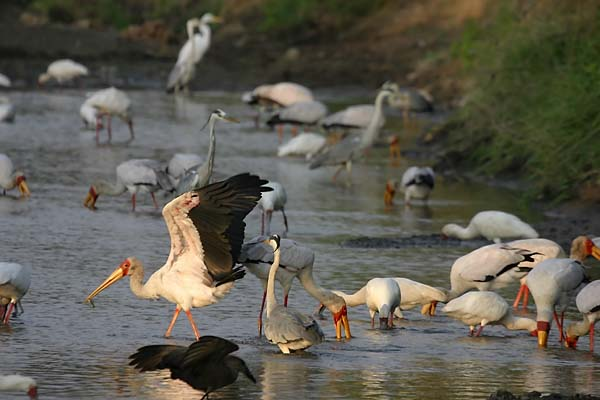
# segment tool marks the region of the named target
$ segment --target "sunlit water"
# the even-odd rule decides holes
[[[202,397],[182,382],[169,380],[167,371],[140,374],[128,365],[128,356],[142,345],[168,343],[188,345],[194,337],[184,316],[175,325],[173,339],[162,338],[175,306],[165,301],[137,300],[125,281],[100,294],[93,309],[82,301],[126,256],[138,256],[150,273],[163,264],[169,252],[169,239],[165,224],[148,197],[139,197],[137,213],[130,212],[129,197],[100,197],[96,213],[81,206],[90,183],[97,178],[114,179],[115,166],[129,158],[153,158],[166,161],[177,151],[206,153],[208,133],[199,131],[213,108],[222,108],[243,121],[240,125],[220,123],[217,128],[216,172],[221,177],[248,170],[284,184],[288,194],[289,237],[309,245],[317,252],[315,270],[323,286],[351,291],[359,288],[370,278],[380,276],[404,276],[436,286],[447,286],[451,263],[470,248],[342,249],[340,241],[362,235],[395,237],[403,235],[436,233],[448,221],[464,222],[479,209],[500,209],[515,212],[535,222],[541,216],[523,208],[517,197],[504,189],[439,180],[428,209],[421,208],[384,210],[382,198],[384,183],[389,176],[399,179],[409,160],[390,167],[384,149],[374,149],[365,162],[355,165],[352,186],[331,184],[332,169],[309,170],[302,159],[276,159],[277,134],[252,126],[252,111],[238,101],[238,94],[210,93],[180,102],[157,91],[130,92],[135,109],[136,140],[127,145],[127,126],[115,119],[112,145],[96,146],[93,131],[82,130],[78,110],[85,93],[80,90],[44,92],[13,92],[8,94],[19,110],[15,125],[0,125],[0,150],[26,171],[33,197],[26,201],[0,196],[1,258],[33,266],[32,286],[23,301],[26,313],[13,320],[11,328],[0,327],[0,373],[21,373],[38,379],[42,399],[84,398],[89,399],[124,398],[163,399]],[[202,334],[225,336],[240,345],[239,355],[246,360],[259,382],[256,386],[242,377],[233,385],[214,394],[214,398],[274,399],[329,398],[383,399],[388,398],[484,398],[499,387],[517,392],[542,391],[600,393],[599,357],[587,353],[587,339],[582,339],[581,351],[569,351],[560,347],[553,330],[548,350],[538,350],[536,340],[523,332],[511,332],[498,327],[487,327],[482,338],[467,338],[468,328],[440,314],[430,319],[410,310],[392,331],[371,330],[366,307],[349,310],[354,338],[348,342],[335,342],[331,318],[320,321],[328,340],[302,354],[287,356],[256,334],[256,320],[261,294],[260,282],[249,274],[219,304],[193,311]],[[290,305],[304,312],[311,313],[317,303],[296,284],[290,296]],[[259,233],[260,215],[256,209],[248,216],[247,239]],[[283,229],[281,217],[274,215],[273,231]],[[514,296],[515,287],[502,292],[508,297]],[[403,125],[391,120],[392,131]]]

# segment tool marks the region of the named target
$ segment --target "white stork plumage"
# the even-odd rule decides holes
[[[23,172],[18,170],[14,172],[12,160],[7,155],[0,153],[0,188],[2,188],[3,195],[6,195],[6,191],[16,187],[20,192],[22,197],[26,197],[30,196],[30,191],[26,182],[26,178]]]
[[[14,106],[11,102],[10,99],[4,96],[0,96],[0,122],[14,122],[16,111]]]
[[[106,125],[108,136],[108,143],[112,138],[111,120],[113,116],[117,116],[128,124],[130,132],[130,140],[134,140],[134,134],[131,107],[131,101],[125,92],[112,87],[95,92],[89,96],[82,106],[86,108],[91,107],[96,110],[96,142],[99,143],[99,132],[102,125],[101,120],[105,115],[107,119]]]
[[[375,314],[379,312],[380,325],[380,329],[385,329],[393,327],[393,317],[395,310],[401,305],[401,291],[397,282],[392,278],[373,278],[367,282],[367,284],[353,294],[347,294],[341,291],[334,290],[333,292],[344,299],[347,306],[352,307],[358,306],[364,304],[368,307],[371,319],[371,327],[374,328],[374,322]]]
[[[11,82],[9,78],[5,75],[1,73],[0,74],[0,86],[6,87],[10,87],[11,86]]]
[[[0,262],[0,319],[7,325],[13,310],[27,292],[30,286],[31,278],[31,267],[15,263],[7,262]]]
[[[398,278],[393,278],[399,286],[401,294],[401,300],[399,306],[394,313],[396,317],[403,318],[402,311],[411,309],[418,306],[424,306],[422,310],[425,315],[432,309],[428,306],[432,303],[443,302],[447,301],[447,295],[443,290],[406,278],[396,277]]]
[[[277,126],[279,141],[281,143],[283,139],[283,125],[292,125],[292,135],[296,136],[298,126],[306,127],[315,125],[327,114],[327,108],[322,102],[313,100],[309,101],[296,102],[290,105],[276,111],[266,122],[268,126]]]
[[[315,133],[303,132],[292,138],[287,142],[278,147],[278,157],[283,157],[291,155],[300,155],[305,156],[306,159],[309,160],[322,149],[323,149],[327,141],[323,136]]]
[[[442,310],[451,317],[461,321],[470,327],[469,336],[479,336],[486,325],[502,325],[511,330],[527,330],[533,336],[537,336],[537,322],[529,318],[515,317],[506,301],[499,295],[494,292],[488,291],[479,291],[477,292],[468,292],[448,302]],[[475,326],[478,325],[480,326],[475,334]]]
[[[287,235],[288,229],[288,223],[286,214],[284,209],[287,201],[287,195],[283,185],[277,182],[271,181],[266,185],[272,189],[272,191],[264,194],[258,204],[259,207],[262,211],[261,224],[261,234],[270,234],[270,228],[273,211],[281,211],[284,219],[285,232]]]
[[[181,195],[170,202],[163,209],[163,215],[171,238],[171,251],[165,264],[150,276],[146,283],[142,283],[144,272],[142,263],[134,257],[127,258],[104,282],[87,297],[85,301],[90,301],[102,291],[123,277],[129,275],[131,290],[138,298],[155,299],[162,297],[177,305],[175,312],[165,336],[169,337],[181,309],[188,317],[196,338],[200,337],[199,333],[190,311],[192,307],[203,307],[217,302],[231,290],[234,281],[243,277],[246,272],[241,268],[233,268],[240,254],[245,228],[244,218],[255,206],[263,191],[269,190],[263,186],[266,182],[258,177],[247,173],[234,176],[230,178]]]
[[[36,381],[32,378],[20,375],[0,375],[0,392],[6,392],[17,391],[22,393],[26,393],[30,399],[37,399],[37,385]]]
[[[136,205],[136,195],[139,193],[150,193],[155,207],[158,208],[154,193],[159,190],[172,191],[173,189],[167,174],[162,169],[162,164],[156,160],[146,159],[132,159],[119,164],[116,168],[116,180],[114,183],[103,180],[96,181],[92,184],[84,201],[84,206],[91,209],[96,209],[95,205],[98,197],[102,195],[118,196],[127,191],[131,194],[132,211],[135,211]]]
[[[412,199],[427,201],[434,187],[435,181],[435,175],[431,167],[422,167],[412,166],[405,171],[401,179],[400,188],[404,195],[404,200],[406,205],[410,205]],[[386,189],[384,195],[384,202],[386,206],[392,206],[397,184],[395,180],[389,180],[386,184]]]
[[[52,79],[56,80],[60,84],[67,82],[78,77],[88,75],[88,70],[85,66],[70,59],[61,59],[53,62],[47,67],[47,71],[39,75],[38,82],[39,84],[43,84]]]
[[[593,353],[594,345],[594,328],[596,321],[600,319],[600,280],[595,280],[583,288],[578,294],[576,298],[576,304],[583,317],[582,321],[570,324],[566,330],[566,335],[565,346],[572,348],[576,348],[577,342],[579,337],[589,334],[590,338],[589,350]]]
[[[192,78],[194,77],[196,64],[200,62],[207,50],[209,49],[211,40],[211,30],[209,26],[210,23],[218,23],[223,22],[221,18],[210,13],[206,13],[200,19],[196,18],[191,19],[186,22],[186,28],[188,39],[179,52],[177,61],[169,75],[166,88],[168,92],[177,92],[187,87]]]
[[[527,276],[526,283],[535,301],[537,313],[538,345],[546,348],[551,319],[554,317],[558,327],[561,342],[564,338],[563,323],[564,312],[574,296],[583,288],[588,280],[583,266],[579,261],[568,258],[558,258],[541,261]],[[557,312],[561,313],[560,320]]]
[[[290,308],[277,304],[277,300],[274,291],[275,277],[280,264],[281,251],[280,244],[280,237],[277,235],[272,235],[267,242],[272,248],[274,253],[274,259],[269,271],[267,287],[266,307],[267,313],[267,317],[265,321],[264,330],[266,338],[272,343],[277,345],[283,353],[288,354],[294,351],[303,350],[313,345],[319,344],[323,341],[324,335],[318,323],[311,317],[300,313]]]
[[[444,236],[451,237],[455,237],[463,240],[472,239],[482,236],[499,244],[503,239],[530,238],[539,238],[538,233],[529,225],[514,215],[500,211],[483,211],[476,214],[471,220],[466,228],[464,228],[456,224],[447,224],[441,229]]]
[[[253,90],[242,95],[242,101],[252,106],[257,106],[258,112],[254,118],[256,127],[258,127],[261,112],[270,112],[279,108],[289,106],[297,102],[313,101],[314,99],[311,90],[304,86],[290,82],[281,82],[274,84],[267,84],[258,86]]]

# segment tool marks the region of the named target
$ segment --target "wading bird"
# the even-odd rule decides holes
[[[279,82],[281,83],[261,85],[249,92],[242,94],[242,101],[251,106],[257,106],[258,111],[254,118],[256,127],[258,127],[261,112],[270,112],[282,107],[286,107],[298,102],[305,102],[314,100],[312,93],[309,89],[304,86],[295,83],[287,82]]]
[[[196,18],[191,19],[186,22],[186,30],[188,35],[188,39],[180,51],[175,65],[169,75],[166,88],[167,92],[177,92],[183,89],[187,89],[189,83],[194,76],[196,64],[201,60],[210,46],[211,38],[211,30],[208,24],[213,23],[221,23],[222,19],[210,13],[206,13],[200,19]]]
[[[270,228],[273,211],[281,211],[284,219],[285,232],[287,235],[288,229],[288,223],[284,208],[287,201],[287,195],[283,186],[279,182],[270,181],[266,186],[272,188],[272,191],[264,194],[258,204],[259,208],[262,210],[261,225],[261,234],[270,234]]]
[[[240,254],[245,228],[244,218],[256,205],[262,193],[270,189],[263,186],[266,182],[257,176],[244,173],[181,195],[169,202],[163,209],[163,215],[171,238],[171,251],[165,264],[155,272],[143,283],[144,270],[141,262],[133,257],[128,258],[97,288],[85,300],[90,301],[101,292],[125,276],[129,275],[131,291],[139,298],[154,299],[161,297],[177,305],[174,314],[165,335],[169,337],[176,320],[181,310],[185,311],[197,340],[200,335],[191,313],[191,307],[203,307],[218,302],[231,290],[234,281],[243,277],[245,273],[242,267],[234,269],[234,265]]]
[[[113,87],[94,92],[85,102],[86,105],[96,109],[96,143],[99,144],[99,132],[102,126],[101,119],[106,115],[106,127],[108,135],[108,143],[112,138],[112,133],[111,124],[112,116],[117,116],[129,125],[130,136],[130,140],[134,140],[134,134],[131,110],[131,102],[128,96],[122,91]]]
[[[442,228],[442,232],[445,237],[455,237],[464,240],[473,239],[482,236],[499,244],[503,239],[514,238],[539,238],[538,233],[529,225],[514,215],[500,211],[483,211],[476,214],[471,220],[466,228],[464,228],[456,224],[447,224]]]
[[[242,359],[229,354],[238,350],[239,346],[228,340],[213,336],[204,336],[188,347],[175,345],[153,345],[141,347],[129,357],[133,361],[129,363],[142,372],[151,371],[159,369],[169,369],[171,373],[171,379],[180,379],[195,389],[205,392],[203,399],[207,399],[210,393],[235,382],[240,372],[256,384],[256,380]]]
[[[579,322],[570,324],[566,330],[566,338],[565,343],[566,347],[575,348],[579,337],[589,334],[590,343],[589,348],[592,353],[594,349],[594,326],[597,320],[600,319],[600,280],[595,280],[583,288],[578,294],[576,298],[576,303],[578,310],[583,314],[583,320]]]
[[[287,124],[292,126],[292,135],[296,137],[298,125],[304,127],[316,125],[327,113],[327,108],[322,102],[312,100],[314,101],[310,101],[296,102],[284,108],[281,108],[272,115],[266,122],[268,126],[277,126],[277,131],[280,144],[283,139],[283,126]]]
[[[177,187],[182,177],[189,171],[195,169],[200,165],[204,163],[205,159],[201,156],[197,154],[193,153],[177,153],[172,156],[168,164],[166,171],[169,176],[174,187]]]
[[[88,69],[83,65],[68,59],[61,59],[53,62],[47,67],[47,71],[39,75],[38,82],[39,84],[43,84],[52,79],[56,80],[60,84],[67,82],[78,77],[88,75]]]
[[[444,302],[447,300],[447,295],[443,290],[405,278],[393,278],[400,288],[401,298],[400,305],[394,313],[396,317],[403,318],[402,311],[411,309],[418,306],[422,306],[422,313],[426,314],[431,310],[429,306],[431,303]]]
[[[412,199],[423,200],[425,203],[434,187],[435,175],[433,171],[430,167],[420,167],[412,166],[405,171],[402,177],[401,184],[401,189],[404,193],[404,198],[405,204],[410,205]],[[389,180],[386,184],[386,189],[384,195],[384,202],[387,207],[393,205],[393,200],[395,193],[397,182],[393,180]]]
[[[278,157],[284,157],[290,155],[300,155],[304,156],[308,161],[325,146],[327,141],[323,136],[315,133],[308,133],[304,132],[292,138],[286,143],[278,147]]]
[[[22,197],[26,197],[30,196],[30,191],[28,187],[24,173],[20,171],[13,171],[13,164],[10,158],[4,154],[0,153],[0,187],[2,190],[3,195],[6,195],[6,191],[16,187],[20,192]]]
[[[380,120],[383,116],[382,109],[384,100],[389,97],[395,95],[394,91],[385,87],[379,91],[375,101],[375,111],[365,132],[347,136],[341,141],[333,145],[327,147],[319,154],[315,156],[308,168],[313,169],[328,165],[339,166],[332,179],[335,181],[338,175],[345,167],[350,178],[352,162],[362,156],[365,151],[371,147],[378,136],[380,128]]]
[[[506,301],[499,295],[490,291],[479,291],[477,292],[468,292],[448,302],[442,310],[451,317],[461,321],[470,327],[469,336],[479,336],[486,325],[502,325],[511,330],[527,330],[533,336],[537,335],[537,322],[529,318],[515,317]],[[475,326],[479,325],[479,328],[475,334]]]
[[[272,248],[274,252],[274,260],[269,272],[267,287],[266,308],[267,316],[264,326],[265,337],[272,343],[277,345],[283,353],[288,354],[291,352],[305,349],[322,342],[324,337],[322,330],[316,321],[311,317],[300,313],[290,308],[277,304],[274,289],[275,281],[275,277],[280,264],[280,236],[274,235],[268,239],[268,243]]]
[[[84,201],[84,206],[90,209],[96,209],[95,205],[97,200],[100,195],[118,196],[128,191],[131,195],[132,211],[135,211],[136,205],[136,195],[139,193],[150,193],[155,207],[158,209],[158,205],[154,193],[159,190],[172,191],[173,189],[167,174],[162,169],[161,163],[155,160],[147,159],[132,159],[119,164],[116,168],[116,181],[113,183],[103,180],[98,180],[92,184]]]
[[[218,120],[235,123],[239,123],[238,120],[228,115],[222,109],[216,109],[211,114],[205,125],[200,129],[203,130],[206,125],[208,125],[210,134],[209,141],[209,146],[206,161],[195,168],[188,169],[180,178],[176,188],[176,193],[179,194],[207,185],[212,177],[215,153],[216,149],[216,144],[215,125]]]
[[[37,399],[37,384],[35,380],[29,377],[18,375],[0,375],[0,392],[18,391],[19,392],[26,393],[30,399]]]
[[[0,262],[0,309],[4,308],[0,314],[3,319],[4,324],[8,324],[12,312],[16,305],[20,304],[20,300],[27,292],[30,286],[31,276],[31,267],[15,263],[4,262]]]
[[[371,321],[371,328],[374,328],[374,322],[375,314],[379,312],[380,325],[380,329],[385,329],[393,327],[393,317],[395,310],[401,305],[401,292],[398,283],[392,278],[373,278],[364,286],[353,294],[347,294],[341,291],[334,290],[333,292],[344,299],[348,307],[353,307],[366,304],[369,310]]]
[[[535,301],[537,314],[538,343],[540,347],[546,347],[552,317],[554,317],[559,330],[560,341],[564,340],[563,324],[564,312],[571,300],[583,287],[588,280],[582,264],[577,260],[561,258],[562,259],[548,259],[540,263],[527,275],[526,283]],[[557,312],[561,313],[560,321]]]

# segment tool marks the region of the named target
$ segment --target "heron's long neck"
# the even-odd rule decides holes
[[[208,24],[202,24],[199,29],[201,29],[200,30],[202,37],[206,38],[206,40],[209,44],[211,37],[211,30]]]
[[[277,305],[277,301],[275,295],[275,288],[274,290],[276,272],[279,267],[280,259],[280,249],[277,249],[274,253],[274,261],[270,268],[268,278],[267,289],[266,306],[267,318],[272,311]]]
[[[211,176],[212,176],[216,146],[215,125],[215,119],[211,117],[210,123],[210,138],[209,147],[207,157],[207,161],[200,166],[197,171],[199,177],[199,181],[197,186],[201,187],[207,185],[210,181]]]
[[[156,298],[157,294],[153,288],[153,282],[152,275],[146,284],[143,283],[144,271],[143,266],[139,265],[135,272],[130,275],[130,286],[131,290],[138,298],[151,299]]]
[[[388,92],[380,92],[377,96],[375,102],[375,109],[372,117],[368,125],[364,134],[361,138],[361,147],[363,148],[370,147],[373,143],[377,137],[379,132],[379,126],[383,117],[383,102],[386,97],[390,95]]]
[[[349,295],[342,292],[335,292],[342,297],[345,301],[347,306],[353,307],[361,305],[366,303],[366,286],[365,286],[353,294]]]
[[[101,181],[100,185],[96,185],[96,189],[99,195],[100,194],[115,196],[119,195],[123,193],[127,190],[126,186],[119,180],[115,182]]]
[[[302,269],[298,277],[302,285],[309,294],[324,305],[327,306],[337,297],[333,292],[329,290],[324,288],[315,282],[314,277],[312,273],[312,265],[306,267]]]
[[[531,332],[537,329],[537,322],[529,318],[515,317],[510,311],[506,316],[502,318],[499,322],[503,325],[510,330],[526,330]]]

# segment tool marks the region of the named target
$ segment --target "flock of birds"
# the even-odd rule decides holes
[[[569,257],[557,243],[540,237],[532,227],[515,216],[499,211],[483,211],[474,216],[466,228],[451,223],[442,228],[442,236],[468,239],[482,236],[494,242],[456,259],[450,271],[450,289],[434,287],[403,277],[375,277],[353,294],[321,287],[313,275],[315,252],[301,243],[269,233],[272,213],[281,210],[287,235],[286,196],[284,186],[245,172],[216,182],[212,178],[215,153],[217,121],[239,122],[218,108],[208,118],[210,141],[206,160],[194,153],[177,153],[166,165],[151,159],[130,159],[116,167],[116,182],[96,181],[91,186],[83,204],[93,210],[100,195],[118,195],[128,192],[135,212],[137,193],[149,193],[158,209],[154,194],[160,189],[174,196],[161,210],[170,235],[170,253],[165,263],[144,282],[144,267],[136,257],[128,257],[85,300],[93,305],[93,299],[120,279],[129,276],[131,290],[138,298],[154,299],[163,298],[177,306],[164,336],[169,337],[180,312],[184,310],[196,340],[189,347],[170,345],[144,346],[131,356],[131,364],[142,372],[169,368],[172,379],[181,379],[207,395],[235,381],[240,372],[253,382],[257,381],[243,360],[232,355],[239,346],[223,338],[201,335],[190,310],[219,302],[248,271],[261,281],[264,291],[258,319],[258,333],[287,354],[317,345],[324,340],[324,332],[314,317],[288,307],[288,295],[295,278],[320,305],[319,312],[327,308],[332,315],[336,339],[352,339],[347,307],[367,305],[373,329],[378,315],[380,330],[394,327],[394,318],[403,318],[403,312],[419,306],[423,314],[435,316],[437,303],[445,303],[444,313],[469,325],[469,334],[479,336],[486,325],[502,325],[509,329],[525,330],[537,337],[539,346],[546,347],[553,318],[566,347],[575,347],[579,337],[590,334],[590,347],[593,351],[594,324],[600,316],[600,281],[589,282],[583,263],[589,255],[600,259],[600,240],[583,236],[573,239]],[[333,139],[314,133],[301,133],[279,148],[278,156],[303,155],[310,161],[310,169],[326,165],[338,166],[333,179],[345,168],[349,175],[353,164],[375,143],[385,122],[383,112],[384,102],[408,110],[414,102],[431,109],[425,97],[401,90],[387,81],[379,90],[373,105],[357,105],[327,116],[327,107],[314,99],[309,89],[291,82],[259,86],[241,97],[246,103],[258,106],[257,123],[263,113],[268,113],[267,125],[276,125],[282,139],[282,125],[309,127],[319,125],[326,131],[342,132]],[[167,91],[185,91],[210,41],[209,23],[221,22],[219,18],[210,14],[187,21],[188,38],[168,79]],[[94,93],[85,100],[80,111],[83,121],[96,130],[96,142],[104,126],[111,141],[111,117],[117,116],[129,125],[131,141],[134,135],[130,101],[125,93],[113,87]],[[9,325],[30,285],[31,267],[0,261],[0,320]],[[408,167],[400,181],[387,181],[383,202],[391,206],[396,190],[404,191],[404,203],[426,202],[434,186],[435,174],[430,167]],[[54,78],[59,84],[89,73],[85,67],[68,59],[53,62],[39,79],[40,84]],[[17,188],[24,197],[31,195],[23,171],[15,171],[9,157],[0,153],[0,187],[5,191]],[[537,320],[515,316],[505,299],[493,291],[517,281],[522,285],[512,308],[527,305],[530,292],[537,308]],[[0,375],[0,390],[22,390],[35,399],[38,385],[31,378]],[[261,235],[244,243],[245,216],[257,206],[262,210]],[[574,297],[584,319],[565,327],[564,311]],[[275,281],[283,287],[283,303],[276,300]],[[11,85],[7,78],[0,75],[0,85]],[[397,142],[392,141],[391,154],[397,154]]]

